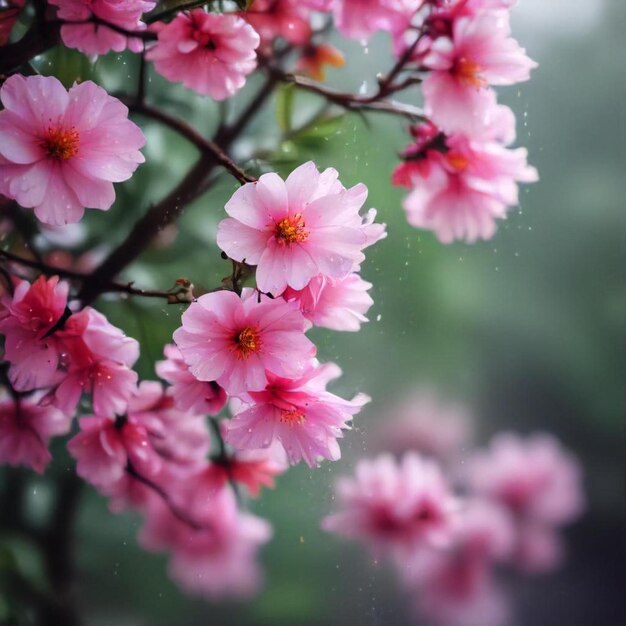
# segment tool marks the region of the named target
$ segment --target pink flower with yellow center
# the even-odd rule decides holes
[[[4,110],[0,112],[0,193],[15,200],[23,207],[33,208],[38,219],[47,224],[60,225],[79,221],[86,208],[108,210],[116,199],[113,183],[128,180],[144,158],[139,150],[145,143],[143,133],[128,117],[128,108],[90,81],[74,85],[68,92],[55,77],[13,75],[3,84],[0,95]]]
[[[262,292],[280,295],[289,287],[300,291],[317,275],[341,280],[356,270],[365,257],[362,250],[384,236],[384,225],[372,223],[376,213],[372,208],[365,217],[358,214],[367,196],[367,188],[361,183],[347,190],[339,181],[337,171],[329,168],[320,173],[313,162],[307,162],[294,170],[284,182],[276,173],[263,174],[256,183],[248,183],[236,191],[225,207],[229,217],[219,224],[217,238],[218,245],[230,258],[257,266],[256,274],[257,286]]]
[[[232,292],[222,291],[204,295],[191,305],[182,317],[182,326],[174,334],[174,339],[192,374],[200,381],[215,381],[228,393],[236,395],[247,391],[264,389],[268,373],[290,377],[299,375],[315,353],[315,347],[304,334],[307,323],[295,304],[263,297],[259,300],[253,293],[246,292],[243,299]]]

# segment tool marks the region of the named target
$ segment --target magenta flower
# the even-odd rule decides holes
[[[390,552],[391,556],[403,555],[407,559],[411,553],[424,547],[448,545],[452,539],[454,527],[453,523],[458,504],[438,466],[432,461],[424,459],[415,453],[406,453],[399,462],[389,455],[382,455],[372,460],[359,460],[353,479],[345,477],[338,481],[336,489],[340,510],[324,519],[322,525],[325,530],[366,542],[374,549],[375,553]]]
[[[129,120],[127,107],[90,81],[74,85],[68,92],[55,77],[13,75],[7,79],[0,91],[0,98],[5,108],[0,114],[0,192],[26,208],[34,208],[36,217],[45,223],[59,225],[79,221],[86,208],[108,210],[116,199],[113,183],[128,180],[144,158],[138,150],[146,143],[142,131]]]
[[[563,449],[557,440],[548,435],[537,434],[525,439],[510,433],[496,435],[486,451],[478,453],[470,460],[468,475],[469,484],[475,493],[500,503],[507,508],[520,520],[539,523],[549,526],[559,526],[570,522],[580,515],[584,505],[584,498],[581,485],[581,469],[574,457]]]
[[[263,391],[249,392],[243,404],[234,415],[229,425],[226,438],[236,449],[251,450],[268,448],[277,442],[283,447],[290,463],[295,464],[302,460],[312,467],[318,466],[320,459],[336,460],[341,457],[337,439],[343,436],[341,431],[349,427],[348,423],[370,399],[362,393],[349,402],[325,390],[327,383],[341,374],[340,369],[333,364],[319,365],[313,364],[299,379],[287,379],[268,375],[268,384]]]
[[[178,14],[170,23],[157,25],[158,39],[157,44],[148,51],[146,58],[154,62],[156,71],[172,82],[181,82],[187,88],[217,100],[223,100],[231,96],[245,85],[246,78],[256,67],[256,49],[259,45],[259,36],[253,28],[240,17],[216,13],[208,13],[202,9],[194,9],[188,12]]]
[[[245,184],[235,192],[224,208],[230,217],[218,224],[217,244],[230,258],[257,266],[256,277],[258,288],[264,292],[280,296],[287,286],[300,291],[317,275],[338,279],[344,278],[364,260],[363,249],[385,236],[383,225],[373,223],[375,211],[370,211],[364,218],[358,214],[367,196],[367,188],[361,183],[347,190],[338,182],[338,172],[330,167],[320,174],[313,162],[307,162],[294,170],[284,182],[276,173],[263,174],[256,183]]]
[[[150,11],[156,6],[156,2],[145,0],[50,0],[51,4],[58,7],[57,15],[62,20],[69,22],[87,22],[83,24],[68,23],[61,26],[61,38],[67,47],[74,48],[87,55],[103,55],[111,51],[120,52],[128,48],[134,52],[139,52],[144,48],[141,38],[130,37],[100,23],[95,23],[95,20],[101,20],[126,31],[142,31],[147,27],[140,20],[143,13]]]
[[[363,280],[357,273],[350,273],[345,278],[335,279],[322,276],[313,277],[304,289],[297,291],[288,287],[282,295],[288,301],[295,300],[304,316],[316,326],[328,328],[339,331],[358,331],[363,323],[369,321],[365,315],[373,303],[371,296],[367,293],[373,284]]]
[[[175,331],[174,339],[193,375],[200,381],[215,381],[227,392],[235,395],[248,391],[260,391],[266,387],[268,372],[280,376],[294,377],[300,374],[308,362],[315,355],[315,345],[304,335],[306,321],[293,303],[261,297],[260,302],[252,292],[242,299],[232,292],[220,291],[202,296],[188,308],[182,317],[182,327]]]
[[[480,238],[489,239],[496,231],[496,219],[505,218],[507,208],[518,203],[518,182],[534,182],[539,179],[536,170],[527,164],[527,151],[523,148],[511,150],[487,138],[483,141],[470,140],[461,135],[454,135],[445,139],[446,151],[426,150],[424,162],[412,172],[413,190],[404,201],[408,221],[413,226],[434,231],[441,242],[449,243],[456,239],[462,239],[471,243]],[[501,128],[490,131],[501,133]]]
[[[171,395],[174,400],[176,407],[183,411],[188,411],[195,414],[210,415],[217,415],[223,408],[227,400],[226,392],[214,381],[208,382],[200,381],[190,372],[189,367],[185,362],[177,346],[173,344],[169,344],[164,347],[165,360],[156,363],[156,371],[159,376],[171,384]]]
[[[0,463],[26,466],[41,474],[52,457],[48,449],[48,443],[51,437],[57,435],[63,435],[69,432],[71,423],[71,418],[53,407],[39,405],[35,398],[22,398],[18,400],[4,398],[0,400]]]
[[[61,381],[51,393],[53,404],[67,413],[73,413],[83,393],[92,394],[92,408],[94,413],[99,416],[111,417],[125,413],[129,398],[135,393],[138,376],[131,368],[139,356],[139,345],[137,341],[128,337],[118,328],[110,324],[103,315],[91,307],[87,307],[69,318],[62,330],[57,331],[56,335],[62,347],[59,364]]]
[[[537,64],[526,56],[524,49],[510,36],[509,16],[506,11],[482,11],[473,16],[463,16],[453,21],[450,37],[444,36],[436,38],[422,59],[422,65],[432,70],[423,82],[424,107],[426,115],[446,133],[465,133],[472,136],[480,132],[491,123],[496,105],[495,95],[488,85],[509,85],[528,80],[530,72]]]
[[[0,313],[0,332],[5,335],[4,357],[10,364],[9,377],[13,386],[22,391],[46,387],[54,382],[59,359],[59,344],[54,335],[48,336],[49,332],[61,318],[67,306],[68,284],[60,281],[58,277],[47,278],[40,276],[32,285],[26,281],[18,281],[12,297],[4,296],[1,302]]]

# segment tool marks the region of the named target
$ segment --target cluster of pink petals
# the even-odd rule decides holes
[[[294,170],[284,182],[276,173],[263,174],[256,183],[248,183],[238,189],[226,205],[226,211],[230,217],[219,223],[217,238],[218,245],[230,258],[257,266],[256,275],[257,286],[263,292],[279,296],[289,287],[301,291],[317,275],[339,280],[358,270],[364,258],[362,250],[385,236],[384,226],[373,222],[376,213],[372,208],[364,218],[358,213],[367,198],[367,188],[361,183],[347,190],[339,181],[337,171],[331,167],[320,173],[313,162],[307,162]]]
[[[179,485],[174,497],[175,506],[188,512],[192,523],[182,520],[173,513],[173,509],[158,498],[150,498],[147,507],[146,522],[139,535],[140,542],[144,548],[154,551],[166,551],[170,553],[169,571],[172,578],[190,593],[203,595],[211,598],[228,596],[245,597],[255,593],[261,582],[261,575],[255,559],[259,547],[271,538],[271,529],[267,522],[253,515],[239,512],[234,494],[229,488],[216,486],[212,477],[205,472],[195,475]]]
[[[404,164],[396,175],[396,181],[410,184],[412,190],[403,202],[409,223],[415,227],[434,231],[441,242],[446,243],[459,239],[469,242],[492,237],[496,229],[496,219],[505,219],[508,208],[518,204],[518,182],[530,183],[538,180],[537,171],[527,164],[527,153],[524,148],[508,149],[502,143],[491,139],[496,130],[491,129],[490,134],[479,140],[473,140],[464,135],[438,136],[436,140],[415,156],[414,160]]]
[[[68,285],[55,277],[47,279],[41,275],[32,285],[28,281],[22,280],[18,282],[12,295],[5,295],[0,302],[0,332],[5,336],[4,359],[10,364],[9,379],[16,390],[23,391],[45,387],[54,380],[58,364],[58,343],[54,336],[47,336],[64,314],[67,305]]]
[[[224,390],[214,381],[200,381],[192,374],[184,360],[177,346],[173,344],[169,344],[164,347],[165,360],[157,362],[156,371],[159,377],[171,384],[171,394],[178,409],[204,415],[217,415],[226,404],[227,396]]]
[[[499,566],[512,566],[526,573],[544,572],[555,567],[563,552],[559,528],[579,516],[583,507],[580,466],[551,435],[537,435],[525,438],[510,434],[497,435],[487,450],[473,454],[461,473],[452,468],[444,475],[435,461],[426,461],[415,452],[405,450],[399,461],[388,455],[358,462],[354,477],[339,479],[336,489],[339,511],[323,519],[322,528],[343,536],[361,540],[379,557],[387,558],[414,601],[416,609],[426,623],[445,626],[506,626],[510,608],[495,575]],[[400,434],[406,432],[407,448],[411,445],[410,416],[407,412]],[[450,484],[463,490],[463,498],[457,499]],[[417,409],[413,414],[418,426],[424,419]],[[446,482],[446,474],[452,474],[451,483]],[[392,430],[401,422],[388,424]],[[415,447],[420,448],[422,443],[418,437]]]
[[[127,48],[135,52],[140,52],[143,48],[143,43],[140,38],[128,36],[99,22],[105,22],[128,32],[145,30],[145,25],[140,20],[143,13],[151,11],[157,3],[149,0],[91,0],[87,3],[83,0],[51,0],[50,3],[58,8],[57,15],[61,20],[70,22],[61,26],[61,38],[67,47],[74,48],[87,55],[104,55],[110,51],[121,52]],[[74,22],[86,22],[82,24]]]
[[[491,10],[482,3],[475,3],[475,7],[453,12],[449,32],[429,39],[429,46],[421,56],[421,65],[430,71],[423,84],[425,114],[447,134],[462,133],[472,136],[479,134],[490,125],[496,102],[495,94],[489,85],[511,85],[529,79],[530,72],[537,64],[526,56],[524,49],[510,36],[509,13],[505,10]],[[437,22],[440,29],[441,16]]]
[[[21,465],[29,467],[38,473],[42,473],[52,457],[48,449],[48,443],[51,437],[69,433],[71,419],[51,406],[44,406],[40,405],[37,398],[10,398],[2,397],[0,401],[0,464]]]
[[[91,394],[93,411],[98,415],[112,415],[124,413],[129,399],[136,391],[137,375],[131,368],[139,356],[139,345],[135,340],[125,336],[121,330],[110,324],[102,314],[89,307],[72,314],[67,308],[68,285],[54,277],[47,279],[40,277],[32,285],[26,281],[18,282],[12,295],[2,298],[0,313],[0,331],[5,337],[5,358],[9,365],[8,377],[15,389],[24,392],[47,389],[44,401],[52,404],[69,416],[73,415],[83,393]]]
[[[528,571],[542,571],[552,569],[559,563],[562,553],[561,540],[557,531],[560,527],[573,521],[580,515],[584,507],[584,498],[581,487],[581,469],[576,459],[562,448],[558,441],[551,436],[542,434],[533,435],[525,439],[510,433],[504,433],[495,437],[486,451],[476,453],[469,463],[468,484],[475,494],[498,503],[509,511],[516,523],[518,536],[514,561],[517,566]]]
[[[244,20],[239,16],[205,12],[200,8],[179,14],[168,24],[159,23],[153,27],[159,37],[156,43],[148,52],[146,58],[154,62],[156,71],[172,82],[181,82],[187,88],[217,100],[224,100],[243,87],[247,77],[256,67],[256,49],[260,44],[259,34]]]
[[[348,428],[350,420],[370,399],[362,393],[349,402],[325,390],[327,384],[342,373],[335,364],[320,365],[313,361],[299,378],[288,379],[268,374],[268,383],[262,391],[250,391],[241,398],[242,402],[229,424],[226,439],[238,450],[251,450],[266,449],[277,443],[283,448],[291,465],[303,460],[311,467],[319,466],[319,459],[336,460],[341,457],[337,438],[342,437],[342,430]]]
[[[59,225],[79,221],[86,208],[108,210],[116,199],[113,183],[128,180],[144,158],[138,150],[146,143],[142,131],[129,120],[127,107],[90,81],[74,85],[68,92],[55,77],[25,76],[15,74],[6,80],[0,91],[0,98],[4,107],[0,114],[0,193],[18,202],[22,207],[33,208],[38,219],[45,223]]]
[[[283,297],[288,301],[296,301],[303,315],[316,326],[327,328],[338,331],[360,331],[361,324],[369,320],[364,316],[373,304],[373,298],[367,293],[373,284],[363,280],[358,273],[351,273],[343,278],[336,279],[320,275],[311,279],[307,286],[300,290],[295,290],[289,287],[283,292]]]
[[[182,317],[182,326],[174,334],[174,339],[193,375],[200,381],[216,381],[227,393],[235,395],[264,389],[268,381],[268,374],[296,378],[315,354],[315,346],[304,334],[307,322],[295,305],[280,299],[271,299],[264,296],[257,298],[252,292],[242,299],[231,291],[219,291],[202,296],[187,309]]]
[[[325,530],[367,542],[377,555],[387,552],[408,557],[426,546],[447,546],[453,537],[454,519],[460,505],[436,463],[410,451],[398,461],[389,455],[382,455],[372,460],[362,460],[357,464],[354,478],[344,477],[337,482],[336,492],[340,510],[324,519],[322,525]]]

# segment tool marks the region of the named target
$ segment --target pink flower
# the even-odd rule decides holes
[[[210,438],[204,415],[185,412],[175,407],[175,402],[170,389],[164,390],[160,382],[152,381],[143,381],[139,384],[136,394],[129,399],[126,419],[129,424],[142,427],[148,435],[153,448],[162,458],[186,471],[196,470],[205,464],[206,457],[210,449]]]
[[[0,463],[6,463],[10,465],[24,465],[41,474],[52,457],[48,449],[48,442],[52,436],[66,434],[70,430],[71,418],[50,406],[42,406],[33,398],[22,398],[18,400],[3,398],[0,402]]]
[[[181,82],[186,87],[216,100],[223,100],[231,96],[245,84],[246,78],[256,67],[256,49],[259,45],[259,37],[255,30],[240,17],[216,13],[208,13],[202,9],[194,9],[188,12],[178,14],[169,24],[158,24],[158,40],[155,46],[148,51],[146,58],[154,62],[156,71],[170,81]]]
[[[152,446],[145,428],[130,423],[123,419],[114,420],[104,417],[89,416],[79,419],[80,432],[71,439],[67,445],[70,454],[76,459],[78,475],[107,495],[117,492],[128,471],[136,472],[144,477],[153,478],[160,472],[162,461]]]
[[[236,395],[247,391],[262,390],[267,383],[267,372],[281,376],[297,376],[315,353],[315,345],[304,335],[305,320],[294,304],[262,297],[259,302],[253,293],[241,300],[234,292],[220,291],[203,295],[188,308],[182,317],[182,327],[175,331],[174,339],[193,375],[202,381],[216,381],[226,392]]]
[[[288,379],[268,375],[268,383],[263,391],[250,391],[241,408],[235,414],[229,424],[226,439],[237,449],[250,450],[268,448],[277,441],[283,447],[290,463],[295,464],[302,460],[312,467],[319,466],[319,459],[337,460],[341,456],[337,438],[342,437],[342,430],[348,428],[348,423],[370,398],[360,393],[351,401],[344,400],[325,390],[327,383],[340,375],[341,371],[333,364],[321,365],[313,365],[298,379]]]
[[[0,98],[5,108],[0,114],[0,192],[25,207],[34,208],[36,216],[44,223],[60,225],[81,220],[85,207],[108,211],[115,199],[113,183],[128,180],[144,158],[138,150],[146,143],[143,134],[137,126],[127,119],[128,109],[118,100],[90,81],[74,85],[68,92],[55,77],[13,75],[7,79],[0,91]]]
[[[247,183],[236,191],[225,207],[230,216],[218,225],[217,244],[230,258],[257,266],[256,279],[258,287],[263,292],[279,295],[288,287],[301,291],[317,274],[337,279],[343,278],[356,269],[365,258],[361,250],[384,236],[384,226],[372,223],[376,212],[371,210],[364,219],[358,214],[367,196],[367,189],[362,183],[346,190],[338,180],[336,170],[329,168],[320,174],[313,162],[307,162],[294,170],[284,182],[276,173],[263,174],[256,183]]]
[[[129,398],[136,391],[137,375],[131,368],[139,356],[139,345],[137,341],[128,337],[119,329],[110,324],[103,315],[91,307],[87,307],[69,318],[62,330],[57,331],[56,335],[62,346],[61,360],[60,365],[63,371],[62,381],[53,392],[53,403],[64,412],[73,413],[83,393],[92,394],[92,407],[95,415],[111,417],[125,413]]]
[[[200,381],[191,373],[180,352],[176,345],[169,344],[164,347],[165,360],[156,363],[157,374],[172,385],[171,394],[177,407],[181,410],[200,415],[217,415],[225,405],[227,397],[223,389],[214,381],[208,382]]]
[[[320,275],[311,279],[304,289],[297,291],[289,287],[283,292],[283,297],[288,301],[295,300],[304,316],[316,326],[328,328],[339,331],[358,331],[362,323],[369,321],[365,315],[373,303],[372,297],[366,292],[372,287],[371,283],[364,281],[357,273],[350,273],[345,278],[335,279]]]
[[[526,56],[525,52],[510,35],[509,19],[507,11],[487,11],[471,16],[462,16],[454,20],[450,35],[436,38],[422,59],[422,65],[432,70],[423,83],[424,105],[426,115],[446,133],[464,133],[475,136],[491,123],[496,101],[494,92],[487,87],[491,85],[509,85],[529,79],[530,70],[538,65]]]
[[[518,203],[518,182],[535,182],[538,178],[536,170],[527,164],[527,152],[522,148],[511,150],[494,141],[483,141],[471,140],[461,135],[453,135],[445,140],[446,151],[427,150],[419,168],[412,171],[413,190],[405,200],[404,205],[409,223],[418,228],[433,230],[441,242],[449,243],[456,239],[463,239],[470,243],[479,238],[486,239],[492,237],[496,229],[495,220],[506,216],[507,208]]]
[[[431,389],[418,389],[407,396],[389,410],[387,417],[372,436],[372,442],[376,449],[400,455],[411,450],[432,458],[442,463],[448,463],[460,457],[463,449],[467,446],[471,434],[472,418],[463,406],[443,402]]]
[[[172,509],[159,499],[151,499],[147,510],[145,524],[138,539],[146,549],[157,551],[168,550],[171,554],[169,572],[173,579],[187,592],[215,598],[227,596],[245,597],[255,593],[262,579],[255,560],[257,549],[271,537],[271,529],[266,521],[252,515],[239,513],[234,495],[230,489],[217,487],[210,473],[202,472],[179,485],[174,499],[177,512],[183,512],[188,521],[174,514]]]
[[[276,38],[281,37],[292,44],[300,46],[306,44],[310,39],[312,33],[310,23],[311,12],[306,2],[295,0],[255,0],[246,11],[241,13],[242,18],[246,20],[260,36],[261,44],[264,48],[272,45]]]
[[[515,551],[511,558],[512,564],[519,570],[527,574],[538,574],[550,572],[557,568],[563,560],[565,549],[559,532],[552,527],[530,522],[531,523],[522,523],[518,524]]]
[[[156,6],[156,2],[145,0],[91,0],[87,2],[83,0],[51,0],[51,4],[58,7],[57,15],[62,20],[69,22],[88,22],[84,24],[63,24],[61,28],[61,35],[63,42],[67,47],[77,49],[87,55],[103,55],[110,51],[120,52],[128,48],[134,52],[140,52],[143,48],[142,39],[127,36],[102,24],[97,24],[90,20],[96,19],[101,20],[126,31],[140,31],[145,29],[145,25],[140,20],[142,13],[150,11]]]
[[[452,538],[454,517],[458,504],[440,470],[434,462],[424,459],[415,453],[406,453],[399,462],[389,455],[382,455],[372,460],[361,460],[357,465],[354,478],[343,478],[337,483],[336,492],[340,507],[340,511],[323,519],[322,526],[325,530],[367,542],[377,552],[391,552],[392,556],[403,555],[407,558],[416,550],[433,545],[446,546]]]
[[[47,278],[40,276],[32,285],[25,281],[18,281],[12,297],[6,295],[2,298],[0,312],[0,331],[5,335],[4,358],[10,363],[9,378],[15,388],[22,391],[45,387],[51,384],[54,380],[58,362],[58,342],[53,335],[47,336],[49,332],[61,318],[67,306],[68,284],[60,281],[58,277]]]
[[[385,31],[395,34],[403,31],[409,26],[411,18],[420,5],[422,0],[338,0],[334,3],[333,10],[337,28],[344,36],[354,39],[365,39],[377,31]]]
[[[544,434],[536,434],[525,439],[511,433],[505,433],[495,436],[487,450],[476,454],[470,461],[468,468],[468,481],[473,491],[483,497],[490,498],[506,507],[519,519],[551,526],[559,526],[573,521],[582,513],[584,499],[581,486],[581,468],[573,456],[564,450],[555,438]]]

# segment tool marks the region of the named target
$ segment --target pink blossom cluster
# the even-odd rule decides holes
[[[354,476],[341,478],[336,485],[337,511],[324,519],[321,526],[327,531],[364,542],[376,560],[385,559],[396,571],[400,581],[415,600],[416,610],[431,623],[443,626],[503,626],[508,621],[508,602],[495,574],[504,566],[526,573],[548,572],[558,566],[563,552],[560,529],[580,516],[584,505],[580,465],[551,435],[539,434],[523,437],[509,433],[496,435],[486,450],[463,451],[455,434],[454,446],[433,444],[453,440],[450,436],[452,414],[444,405],[441,423],[436,420],[438,408],[431,395],[423,398],[413,394],[414,408],[411,414],[408,401],[399,408],[398,415],[387,422],[387,431],[398,431],[393,441],[404,441],[404,447],[396,447],[396,458],[388,453],[358,461]],[[430,424],[430,440],[414,436],[425,422]],[[456,460],[452,461],[450,451],[456,452]]]
[[[359,214],[368,193],[363,184],[347,189],[339,182],[337,172],[330,168],[320,173],[312,161],[298,167],[284,180],[274,173],[263,174],[257,182],[243,185],[225,205],[229,217],[218,225],[217,243],[231,260],[256,268],[256,289],[245,288],[240,296],[231,291],[218,291],[201,296],[182,316],[182,325],[173,336],[191,375],[205,384],[216,383],[231,397],[234,415],[227,428],[226,439],[236,450],[256,451],[280,447],[291,465],[303,460],[310,466],[318,466],[320,459],[335,460],[341,455],[337,441],[368,398],[359,393],[349,402],[326,390],[328,383],[342,373],[335,364],[319,364],[315,346],[304,334],[314,324],[340,330],[358,330],[372,301],[367,292],[369,285],[357,275],[364,258],[363,249],[385,236],[384,225],[374,223],[376,212],[372,208],[363,216]]]
[[[120,52],[128,49],[134,52],[142,52],[144,43],[140,38],[125,34],[137,31],[144,31],[146,26],[141,20],[142,14],[151,11],[157,4],[151,0],[91,0],[87,2],[83,0],[50,0],[51,4],[57,7],[57,15],[64,23],[61,27],[61,39],[68,48],[74,48],[87,55],[94,56],[103,55],[111,51]]]
[[[417,36],[412,29],[396,41],[399,55],[410,54],[421,73],[425,73],[422,86],[426,121],[410,130],[415,140],[403,154],[404,162],[395,169],[392,182],[412,190],[403,203],[409,223],[415,227],[433,231],[443,244],[459,240],[471,242],[492,237],[496,229],[496,220],[505,218],[508,209],[518,204],[518,183],[535,182],[538,178],[536,170],[527,164],[527,152],[522,148],[511,150],[506,147],[515,140],[515,118],[510,109],[498,103],[492,86],[510,85],[529,79],[530,70],[537,66],[510,35],[509,8],[512,1],[456,0],[452,2],[430,2],[418,15]]]

